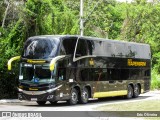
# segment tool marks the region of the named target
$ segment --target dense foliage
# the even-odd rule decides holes
[[[46,34],[79,34],[79,0],[15,0],[4,0],[0,2],[0,62],[0,91],[1,93],[0,98],[13,98],[16,94],[16,88],[18,71],[18,67],[15,63],[14,71],[10,72],[7,71],[7,63],[8,59],[16,55],[20,55],[22,50],[24,41],[30,36]],[[157,76],[160,72],[160,33],[159,35],[160,27],[160,3],[158,0],[153,2],[146,2],[146,0],[136,0],[129,3],[121,3],[114,0],[84,0],[84,27],[85,25],[84,34],[86,36],[92,36],[130,41],[145,43],[151,44],[152,54],[152,69],[154,69],[152,83],[152,87],[156,88],[160,88],[160,81]]]

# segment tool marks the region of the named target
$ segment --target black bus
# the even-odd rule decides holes
[[[113,40],[104,39],[92,37],[88,37],[72,35],[45,35],[41,36],[36,36],[28,38],[24,44],[24,48],[21,56],[11,58],[8,62],[8,69],[11,70],[11,65],[12,61],[20,59],[19,78],[19,84],[18,88],[19,90],[18,99],[23,100],[36,101],[39,105],[43,105],[48,101],[52,104],[58,103],[57,101],[65,100],[72,105],[79,103],[87,103],[89,98],[101,98],[115,96],[124,96],[129,99],[134,98],[139,96],[139,94],[144,93],[150,90],[151,70],[151,57],[150,46],[146,44]]]

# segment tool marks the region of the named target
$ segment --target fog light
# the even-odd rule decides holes
[[[46,98],[49,99],[53,99],[53,95],[50,95]]]

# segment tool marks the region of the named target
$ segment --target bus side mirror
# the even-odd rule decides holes
[[[20,59],[21,56],[17,56],[12,58],[8,61],[8,70],[11,70],[12,66],[12,62],[16,60]]]
[[[50,63],[50,67],[49,65],[50,68],[50,71],[54,71],[55,65],[57,61],[65,57],[65,55],[61,55],[63,56],[58,56],[52,59]]]

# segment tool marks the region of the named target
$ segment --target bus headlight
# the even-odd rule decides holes
[[[18,91],[20,92],[24,91],[22,89],[18,88]]]
[[[50,93],[60,88],[61,87],[63,86],[61,85],[60,85],[56,87],[48,90],[45,91],[49,93]]]

